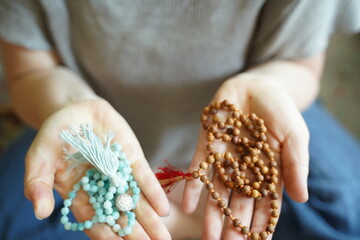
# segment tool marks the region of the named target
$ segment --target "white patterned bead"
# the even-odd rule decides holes
[[[129,211],[133,208],[133,202],[132,198],[128,194],[124,193],[118,196],[116,200],[116,206],[119,210],[124,212]]]

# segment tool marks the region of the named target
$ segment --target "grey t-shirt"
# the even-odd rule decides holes
[[[55,1],[39,0],[1,0],[0,5],[0,37],[7,41],[32,49],[52,49],[58,52],[64,65],[78,73],[102,96],[110,101],[113,105],[127,120],[138,137],[147,157],[154,167],[162,164],[162,159],[167,159],[175,165],[186,168],[192,157],[199,129],[199,117],[201,110],[211,99],[218,86],[225,80],[252,65],[275,59],[292,59],[312,56],[325,50],[330,35],[335,32],[354,32],[360,30],[360,1],[354,0],[185,0],[59,0]]]

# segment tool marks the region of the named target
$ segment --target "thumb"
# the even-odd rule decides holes
[[[55,167],[53,161],[53,156],[47,154],[49,151],[43,151],[43,147],[39,146],[36,139],[35,139],[28,152],[26,157],[25,164],[25,168],[24,191],[25,195],[33,204],[36,218],[40,220],[49,216],[52,212],[54,208],[54,204],[53,187],[54,181]]]
[[[299,202],[303,202],[307,201],[308,197],[307,180],[309,168],[309,155],[308,150],[309,138],[309,134],[308,130],[304,121],[297,125],[297,126],[292,128],[285,141],[282,149],[283,165],[283,176],[285,187],[290,197],[294,200]]]
[[[290,197],[294,200],[300,202],[305,202],[308,198],[307,179],[309,167],[309,152],[308,148],[309,140],[309,132],[305,122],[292,99],[286,94],[280,86],[269,83],[258,86],[253,93],[254,97],[250,104],[251,107],[262,106],[257,108],[257,112],[260,116],[264,116],[264,119],[267,123],[268,127],[281,144],[283,142],[281,153],[282,174],[285,187]]]
[[[202,191],[203,185],[201,181],[187,180],[185,186],[182,201],[182,208],[185,213],[190,214],[194,212],[198,204],[199,199]],[[201,130],[200,131],[199,137],[195,153],[194,154],[193,159],[189,168],[189,172],[191,173],[199,168],[199,164],[206,159],[206,154],[207,152],[205,146],[207,145],[204,143],[206,138],[205,131]]]

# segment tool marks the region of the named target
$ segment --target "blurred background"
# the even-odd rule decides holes
[[[360,140],[360,51],[360,35],[353,35],[351,36],[334,36],[331,41],[327,53],[327,60],[324,73],[322,80],[322,86],[320,95],[320,99],[331,113],[351,132]],[[0,65],[0,151],[2,151],[6,146],[10,142],[20,134],[24,127],[14,114],[9,104],[6,87],[2,74],[1,63]]]

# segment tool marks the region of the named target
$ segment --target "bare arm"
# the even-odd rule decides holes
[[[269,78],[270,81],[277,83],[284,88],[284,89],[294,101],[297,106],[301,111],[306,109],[316,98],[318,96],[320,85],[320,80],[324,64],[325,54],[323,53],[312,57],[290,61],[273,61],[251,68],[244,73],[251,75],[255,78]]]
[[[35,214],[39,220],[50,215],[54,208],[53,187],[57,190],[63,198],[67,198],[68,193],[81,176],[85,173],[86,168],[82,165],[77,167],[78,171],[66,172],[66,163],[63,159],[63,150],[64,144],[58,137],[60,131],[72,125],[78,126],[85,123],[92,123],[96,132],[103,133],[111,129],[116,133],[114,141],[121,143],[124,148],[124,152],[131,162],[134,176],[142,191],[140,200],[135,211],[137,215],[137,222],[131,235],[135,239],[167,239],[171,238],[159,215],[163,216],[168,214],[169,204],[166,196],[145,158],[138,140],[125,120],[111,105],[104,100],[96,96],[92,89],[74,72],[61,66],[56,54],[50,51],[39,51],[27,49],[3,42],[1,44],[12,105],[20,117],[28,124],[39,129],[37,135],[27,153],[25,163],[25,172],[24,191],[27,198],[33,202]],[[83,191],[83,197],[78,198],[78,205],[71,210],[79,221],[91,219],[93,212]],[[104,225],[98,225],[85,232],[93,239],[120,239],[111,229]]]
[[[268,130],[267,135],[268,142],[275,153],[281,171],[279,176],[281,180],[277,187],[277,191],[280,197],[282,193],[282,180],[290,197],[295,201],[302,202],[308,200],[307,181],[309,162],[308,144],[309,140],[309,133],[300,111],[305,110],[314,100],[318,96],[320,77],[325,56],[321,54],[310,58],[291,61],[272,61],[256,66],[225,81],[218,90],[212,100],[216,102],[227,100],[240,108],[246,113],[253,112],[264,119]],[[242,224],[246,226],[251,226],[251,232],[259,232],[265,229],[268,219],[268,206],[238,194],[229,195],[228,189],[221,184],[218,178],[214,176],[213,180],[214,186],[218,186],[217,190],[224,201],[229,202],[234,216],[241,216]],[[218,209],[217,202],[209,198],[206,204],[206,208],[202,239],[247,239],[237,230],[233,227],[231,221],[224,222],[222,214]],[[183,197],[182,207],[185,212],[190,213],[195,210],[203,184],[199,181],[187,181]],[[189,169],[190,172],[196,170],[201,162],[205,159],[208,153],[205,149],[207,143],[205,131],[201,129],[196,151]],[[230,147],[225,151],[232,151]]]
[[[96,96],[92,89],[76,74],[70,70],[60,66],[59,60],[54,52],[42,50],[30,50],[2,41],[1,46],[5,66],[7,83],[9,84],[11,103],[14,109],[24,122],[35,128],[39,128],[46,118],[67,104],[75,101],[95,99]]]

